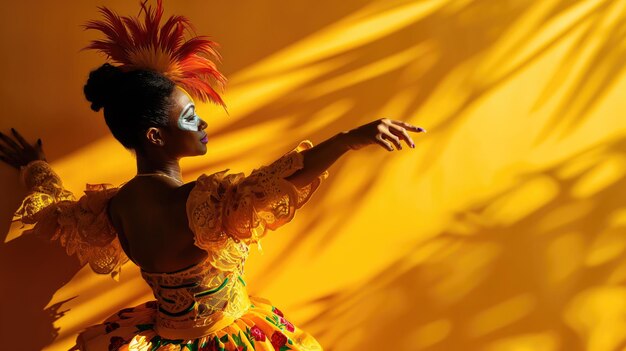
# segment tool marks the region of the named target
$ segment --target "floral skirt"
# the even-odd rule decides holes
[[[280,310],[273,306],[270,301],[259,297],[250,296],[251,308],[242,316],[229,325],[213,333],[194,339],[167,339],[160,337],[154,329],[157,310],[156,301],[152,301],[130,308],[123,309],[106,319],[104,323],[89,327],[79,334],[76,345],[70,350],[93,351],[224,351],[235,350],[239,351],[266,350],[282,351],[286,350],[317,351],[322,349],[319,343],[309,334],[298,328],[288,321]]]

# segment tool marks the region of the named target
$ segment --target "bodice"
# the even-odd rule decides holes
[[[243,242],[236,243],[230,240],[224,249],[229,255],[210,256],[200,263],[176,272],[166,273],[159,273],[141,272],[143,278],[151,288],[157,301],[157,328],[164,329],[186,329],[201,328],[214,325],[221,319],[237,319],[247,311],[250,305],[244,277],[244,265],[249,253],[249,246]]]

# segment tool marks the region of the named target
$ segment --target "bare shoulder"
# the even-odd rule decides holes
[[[175,208],[184,208],[190,193],[195,186],[196,182],[194,181],[179,186],[175,184],[165,182],[159,179],[141,179],[141,181],[137,181],[133,179],[122,186],[115,195],[110,200],[108,204],[108,212],[110,220],[115,224],[120,223],[131,213],[136,214],[137,209],[141,208],[141,212],[149,214],[165,210],[171,210]]]
[[[144,178],[139,181],[132,180],[126,183],[109,202],[109,212],[112,224],[117,230],[122,246],[134,262],[147,271],[166,272],[195,263],[202,259],[205,252],[194,246],[193,233],[189,228],[186,212],[186,203],[190,192],[195,187],[195,181],[180,186],[157,179],[150,179]]]

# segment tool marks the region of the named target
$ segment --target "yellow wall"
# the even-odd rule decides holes
[[[245,172],[273,160],[306,138],[317,144],[336,133],[384,116],[426,127],[428,134],[414,136],[417,147],[391,153],[375,145],[347,154],[329,169],[330,177],[293,221],[263,241],[264,256],[254,251],[247,265],[250,292],[270,299],[328,350],[612,351],[626,348],[626,175],[625,62],[626,54],[625,0],[222,1],[166,1],[166,14],[187,14],[202,34],[209,34],[222,45],[223,69],[230,80],[226,95],[230,118],[213,106],[200,106],[200,115],[209,122],[209,154],[183,162],[185,180],[226,168]],[[71,190],[80,195],[85,183],[121,183],[134,175],[134,159],[112,138],[100,114],[92,113],[81,92],[89,71],[104,62],[100,54],[78,51],[97,34],[80,30],[79,25],[97,16],[96,6],[106,2],[90,0],[68,3],[3,1],[0,6],[2,133],[14,126],[32,141],[41,136],[47,156]],[[5,166],[0,167],[3,197],[1,214],[8,237],[0,247],[1,309],[0,330],[3,350],[66,350],[82,327],[99,322],[115,310],[148,300],[152,295],[130,262],[125,268],[120,283],[88,271],[54,245],[22,236],[9,220],[26,190],[17,186],[17,172]],[[123,14],[137,14],[137,1],[115,0],[105,4]]]

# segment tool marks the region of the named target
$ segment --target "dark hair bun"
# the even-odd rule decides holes
[[[83,89],[86,98],[91,104],[91,109],[97,112],[103,107],[107,106],[113,98],[114,93],[119,90],[119,85],[122,79],[123,73],[119,68],[108,63],[106,63],[97,69],[90,72],[88,80]]]

